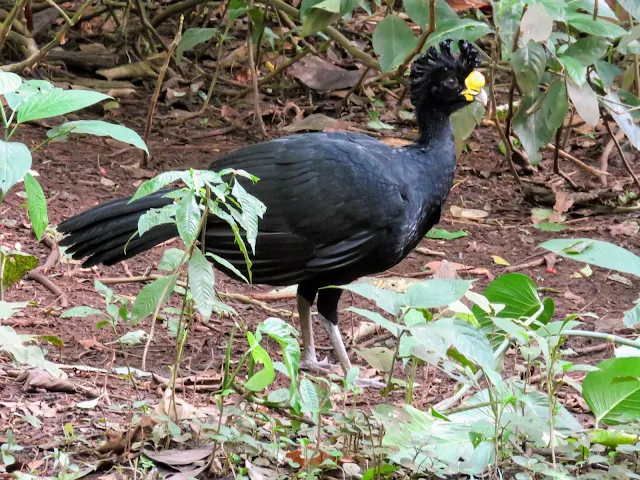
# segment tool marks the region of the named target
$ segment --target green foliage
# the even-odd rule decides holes
[[[46,132],[48,137],[57,140],[66,138],[70,133],[81,134],[89,134],[97,136],[105,136],[110,137],[121,142],[129,144],[149,153],[146,145],[140,136],[134,131],[126,127],[119,125],[96,120],[79,120],[77,121],[67,122]]]
[[[438,228],[433,228],[426,234],[426,238],[444,240],[451,240],[465,237],[469,234],[463,231],[450,232],[444,229]]]
[[[218,28],[189,28],[184,32],[176,49],[176,62],[180,64],[184,53],[193,50],[194,47],[202,43],[205,43],[212,39],[218,32]]]
[[[2,281],[0,284],[0,290],[5,290],[10,286],[19,281],[26,274],[37,266],[39,260],[35,256],[14,250],[10,250],[0,244],[0,276]]]
[[[10,188],[22,179],[27,173],[31,167],[32,159],[30,151],[23,143],[13,142],[7,142],[0,140],[0,201],[6,195]]]
[[[47,227],[49,222],[46,201],[44,193],[40,185],[34,177],[28,172],[24,177],[25,190],[27,195],[27,200],[28,214],[35,234],[37,239],[41,240]]]
[[[380,66],[382,71],[386,72],[398,67],[416,46],[417,40],[408,24],[398,16],[394,15],[390,15],[378,23],[374,31],[372,39],[374,49],[380,57]]]
[[[214,273],[210,263],[202,252],[198,249],[194,249],[188,264],[188,276],[191,290],[195,303],[197,309],[205,321],[208,321],[213,311],[216,302]]]
[[[518,83],[524,94],[529,94],[538,88],[544,74],[546,65],[546,53],[543,46],[539,43],[530,40],[528,43],[516,51],[512,56],[511,63]]]

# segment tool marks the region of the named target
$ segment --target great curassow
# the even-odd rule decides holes
[[[476,69],[481,60],[473,44],[460,40],[458,57],[451,52],[451,40],[440,42],[440,52],[432,47],[412,64],[410,75],[411,100],[416,110],[419,135],[414,144],[396,149],[363,134],[337,132],[300,134],[251,145],[226,155],[209,166],[217,172],[225,168],[242,169],[258,177],[258,183],[242,183],[246,190],[264,203],[267,209],[259,228],[252,268],[253,283],[276,286],[297,285],[297,303],[302,332],[303,348],[301,369],[324,370],[316,356],[311,318],[311,307],[317,295],[317,308],[344,373],[351,367],[338,326],[338,303],[342,290],[324,286],[347,284],[363,276],[385,271],[402,261],[439,220],[442,208],[453,182],[456,158],[450,114],[479,99],[485,105],[484,78]],[[114,200],[86,211],[59,224],[58,231],[67,235],[61,242],[75,258],[89,257],[83,265],[113,265],[179,235],[174,224],[159,225],[140,237],[136,235],[138,218],[150,208],[159,208],[172,202],[165,190],[128,203],[131,197]],[[226,223],[210,214],[206,227],[204,249],[224,258],[245,274],[246,264]]]

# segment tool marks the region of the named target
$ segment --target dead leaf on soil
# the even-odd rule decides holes
[[[224,120],[230,122],[234,126],[238,128],[245,128],[245,123],[240,113],[236,110],[232,108],[227,105],[223,105],[221,109],[221,115]]]
[[[53,376],[52,374],[45,370],[38,370],[34,369],[22,373],[15,379],[19,382],[23,382],[22,391],[33,391],[39,389],[43,389],[52,392],[57,392],[72,393],[76,392],[76,387],[66,378],[58,378]]]
[[[138,179],[150,179],[155,176],[155,172],[145,169],[140,167],[138,163],[131,165],[124,165],[120,164],[121,167],[130,174],[133,178]]]
[[[324,91],[345,89],[350,88],[356,85],[362,76],[362,70],[347,70],[332,64],[316,56],[307,56],[295,63],[287,69],[287,74],[303,83],[306,86],[314,90]],[[371,77],[375,73],[371,71],[366,75]]]
[[[112,187],[116,185],[116,182],[115,182],[111,180],[106,177],[101,177],[100,179],[100,183],[105,186],[108,187]]]
[[[487,276],[489,280],[493,280],[493,276],[489,270],[483,267],[475,267],[444,260],[442,261],[427,262],[426,267],[433,272],[434,278],[446,279],[447,278],[460,278],[457,274],[457,272],[463,272],[468,274],[481,275]],[[451,277],[445,276],[444,271],[441,275],[439,272],[444,267],[447,272],[450,268],[456,273],[456,277]]]
[[[402,138],[390,137],[384,137],[381,141],[387,145],[393,147],[403,147],[412,144],[413,142]]]
[[[453,205],[450,208],[450,212],[454,217],[468,219],[478,221],[483,221],[483,219],[489,216],[489,212],[485,211],[486,210],[464,208]]]
[[[95,347],[100,348],[104,348],[104,345],[100,342],[94,337],[93,338],[87,339],[78,340],[78,343],[84,347],[85,349],[89,350]]]
[[[143,450],[144,455],[156,462],[171,466],[181,466],[190,465],[206,458],[210,455],[213,450],[214,444],[209,445],[204,447],[187,450],[172,449],[159,451],[154,451],[146,449]]]
[[[551,222],[555,223],[559,223],[563,221],[562,217],[564,213],[565,213],[573,206],[574,202],[567,192],[560,190],[555,191],[556,196],[556,200],[553,209],[553,213],[550,219]]]
[[[617,273],[610,274],[607,278],[614,281],[625,285],[629,287],[633,287],[633,285],[632,281],[621,275]]]
[[[609,227],[609,232],[610,230],[611,235],[618,236],[632,236],[637,234],[639,230],[638,222],[632,221],[625,221],[625,222],[618,224],[613,225]]]
[[[573,302],[574,304],[579,305],[583,303],[584,299],[581,297],[577,295],[572,293],[572,292],[568,290],[564,293],[564,297],[569,300]]]
[[[304,130],[315,131],[322,131],[329,128],[336,129],[346,129],[349,125],[348,123],[334,118],[329,117],[323,114],[317,113],[308,116],[302,120],[282,128],[281,130],[287,133],[292,133]]]

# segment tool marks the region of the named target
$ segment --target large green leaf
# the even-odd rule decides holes
[[[387,72],[400,65],[408,54],[410,54],[417,44],[417,40],[408,24],[397,15],[389,15],[378,23],[374,31],[372,40],[374,49],[376,53],[380,58],[380,64],[382,72]]]
[[[189,284],[196,307],[202,316],[206,323],[210,318],[216,301],[214,272],[210,263],[202,252],[196,248],[193,251],[188,267]]]
[[[17,142],[5,142],[0,139],[0,199],[6,195],[9,189],[24,177],[32,166],[32,158],[31,153],[25,144]]]
[[[578,86],[582,86],[586,81],[587,67],[580,62],[576,59],[568,56],[560,55],[558,59],[563,68],[565,72]]]
[[[311,35],[324,29],[340,19],[342,17],[340,0],[322,0],[318,1],[313,0],[304,2],[306,8],[301,9],[301,13],[303,24],[301,33],[303,37]]]
[[[73,307],[63,312],[60,318],[68,318],[94,316],[105,316],[105,313],[95,308],[87,306],[76,306],[78,307]]]
[[[592,239],[555,239],[544,242],[539,246],[564,257],[571,258],[579,262],[598,266],[602,268],[615,270],[620,272],[627,273],[640,277],[640,257],[632,252],[609,242]]]
[[[429,0],[404,0],[404,7],[411,20],[423,29],[426,29],[429,24]],[[445,0],[437,0],[435,9],[436,17],[436,24],[445,19],[458,19],[457,15]]]
[[[455,112],[451,116],[451,121],[454,133],[454,136],[457,141],[463,141],[467,139],[478,125],[481,123],[486,111],[485,107],[478,102],[472,102],[471,104],[464,107]],[[428,238],[434,238],[427,235]]]
[[[469,19],[445,18],[436,24],[436,31],[430,35],[425,45],[425,48],[436,45],[440,42],[447,39],[451,39],[454,43],[460,40],[465,40],[470,42],[474,42],[480,38],[492,32],[492,28],[486,23]]]
[[[216,28],[189,28],[184,33],[176,49],[176,62],[180,63],[184,53],[192,50],[197,45],[209,41],[217,33],[218,29]]]
[[[64,374],[55,364],[45,359],[43,350],[38,345],[27,345],[26,342],[32,342],[36,339],[28,335],[20,335],[12,327],[0,325],[0,352],[4,351],[8,353],[18,365],[25,364],[33,367],[45,369],[55,377],[60,377]]]
[[[23,123],[28,121],[49,118],[70,113],[87,107],[106,99],[111,99],[112,97],[102,93],[85,90],[63,90],[59,88],[53,88],[53,89],[31,95],[29,98],[19,105],[18,110],[17,119],[18,123]]]
[[[551,142],[557,129],[563,122],[568,109],[568,103],[565,80],[558,80],[551,84],[538,107],[536,103],[540,101],[538,92],[533,92],[525,97],[521,102],[513,121],[513,128],[521,141],[532,163],[537,164],[541,157],[539,149]],[[529,114],[526,112],[536,104],[533,113]]]
[[[367,284],[348,284],[340,287],[375,302],[378,307],[388,313],[395,315],[399,314],[402,303],[403,295],[392,291],[380,288]]]
[[[597,60],[601,59],[607,51],[609,46],[611,45],[606,39],[597,37],[586,37],[578,40],[567,48],[563,55],[574,58],[575,59],[585,66],[591,66]]]
[[[626,108],[620,104],[622,103],[620,97],[616,94],[610,91],[604,98],[609,101],[602,102],[606,108],[627,137],[632,145],[637,149],[640,149],[640,127],[634,120],[632,113],[628,112]]]
[[[596,36],[608,38],[618,38],[626,34],[626,30],[618,25],[617,24],[599,19],[597,20],[593,20],[593,15],[575,12],[571,12],[567,15],[567,19],[570,26],[575,28],[580,31],[586,33]]]
[[[249,378],[245,384],[245,388],[250,391],[257,392],[262,391],[268,387],[275,380],[275,369],[267,351],[263,347],[259,345],[255,337],[251,332],[247,332],[247,337],[250,349],[250,353],[255,364],[263,365],[262,369],[256,372]]]
[[[195,194],[191,190],[177,203],[176,216],[176,221],[179,234],[185,245],[189,245],[195,240],[199,233],[199,229],[202,213],[196,200]]]
[[[432,279],[413,285],[406,290],[404,301],[405,305],[411,308],[420,308],[425,309],[446,306],[462,298],[469,289],[473,282],[468,280],[454,280]]]
[[[596,418],[596,423],[603,422],[610,425],[626,424],[640,419],[640,357],[625,357],[609,359],[597,365],[601,370],[589,372],[583,382],[583,396]]]
[[[0,251],[0,265],[4,260],[4,266],[2,278],[2,284],[0,284],[0,289],[4,290],[21,279],[26,274],[37,266],[39,260],[34,256],[21,252],[12,250],[8,250],[3,247]]]
[[[606,1],[594,0],[567,0],[566,5],[568,10],[574,12],[578,10],[584,10],[593,15],[595,8],[596,2],[598,2],[598,16],[607,18],[618,19],[614,12],[609,6]]]
[[[164,172],[151,179],[147,180],[140,185],[130,201],[131,202],[150,194],[159,191],[164,187],[181,179],[186,178],[188,172],[180,171],[171,171],[167,172]]]
[[[20,311],[27,306],[30,302],[14,302],[0,301],[0,321],[6,320],[11,317],[16,313]]]
[[[70,133],[79,134],[89,134],[99,136],[107,136],[124,143],[132,145],[148,153],[148,148],[138,133],[131,129],[117,124],[113,124],[97,120],[81,120],[64,123],[46,132],[49,138],[66,138]]]
[[[37,180],[29,172],[24,176],[25,189],[27,196],[27,205],[28,215],[32,225],[36,238],[40,241],[44,234],[45,230],[49,223],[46,199],[43,191]]]
[[[137,296],[132,307],[131,318],[131,326],[135,326],[139,321],[152,314],[158,306],[164,304],[169,298],[173,292],[176,280],[173,276],[169,275],[157,279],[143,287]]]
[[[622,70],[618,67],[606,61],[602,60],[603,61],[596,61],[595,64],[596,71],[598,75],[603,83],[605,89],[610,89],[615,79],[615,77],[622,74]]]
[[[546,65],[546,52],[541,44],[534,41],[529,41],[526,45],[518,49],[513,55],[511,61],[517,82],[524,94],[528,94],[538,88],[544,74]]]
[[[141,215],[138,220],[138,233],[140,237],[145,233],[158,225],[175,222],[175,216],[177,208],[176,204],[171,204],[159,209],[155,208],[150,209]]]

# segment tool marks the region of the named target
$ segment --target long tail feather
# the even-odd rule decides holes
[[[171,203],[171,199],[162,197],[170,190],[163,190],[129,203],[131,197],[121,198],[102,204],[66,220],[57,226],[57,230],[66,235],[59,245],[69,247],[67,251],[72,254],[72,258],[77,259],[88,257],[83,263],[83,267],[89,267],[100,264],[111,265],[132,257],[172,238],[179,235],[174,224],[165,224],[154,227],[139,238],[137,231],[138,219],[151,208],[160,208]]]

